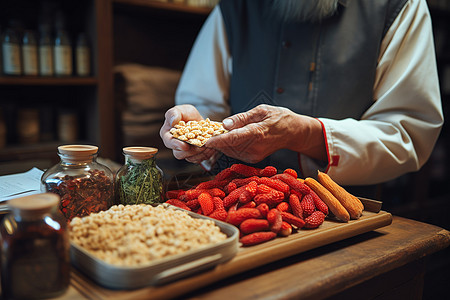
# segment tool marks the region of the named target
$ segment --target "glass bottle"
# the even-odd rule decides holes
[[[20,41],[18,32],[14,28],[13,26],[9,26],[4,32],[2,36],[2,56],[3,60],[2,62],[3,70],[3,74],[8,75],[12,75],[17,76],[22,74],[21,54],[20,45]]]
[[[67,32],[63,29],[58,29],[56,33],[54,44],[54,60],[55,76],[71,76],[73,72],[72,55],[72,47],[70,38]]]
[[[114,177],[112,171],[106,166],[96,161],[98,153],[98,147],[89,145],[64,145],[58,147],[58,154],[61,160],[58,164],[48,169],[41,177],[41,191],[56,193],[61,197],[59,208],[69,223],[75,217],[82,217],[95,212],[106,210],[112,206],[114,199]]]
[[[42,25],[40,26],[39,43],[38,51],[39,57],[39,74],[42,76],[53,76],[54,72],[54,66],[53,62],[54,58],[53,51],[53,44],[51,35],[50,30],[48,26]]]
[[[71,76],[73,73],[73,55],[72,42],[67,30],[67,22],[65,13],[61,10],[56,10],[54,17],[54,27],[55,31],[54,44],[54,65],[55,75],[60,77],[67,76]]]
[[[1,277],[2,299],[30,299],[55,297],[61,295],[67,290],[70,280],[70,245],[66,222],[58,209],[59,198],[56,194],[44,193],[9,200],[8,205],[11,212],[4,217],[0,225],[1,241]]]
[[[76,46],[76,74],[79,76],[89,76],[91,72],[90,49],[89,43],[86,34],[82,33],[81,32],[78,36]]]
[[[23,70],[23,74],[29,76],[38,76],[38,59],[37,44],[36,37],[34,31],[26,30],[22,38],[22,48],[21,46],[22,54]]]
[[[122,149],[125,157],[125,163],[118,171],[116,175],[116,200],[118,204],[147,204],[156,205],[163,202],[163,171],[156,165],[156,156],[158,149],[150,147],[126,147]]]

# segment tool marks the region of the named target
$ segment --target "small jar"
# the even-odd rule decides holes
[[[1,286],[3,299],[30,299],[55,297],[61,295],[67,290],[70,280],[70,245],[66,222],[58,209],[59,198],[56,194],[45,193],[8,200],[8,205],[11,212],[4,217],[0,225],[1,241]]]
[[[61,160],[58,164],[50,168],[42,175],[41,182],[41,191],[56,193],[61,197],[59,208],[69,223],[74,217],[82,217],[92,213],[106,210],[113,205],[114,197],[114,176],[111,170],[106,166],[96,161],[98,153],[98,147],[89,145],[66,145],[58,147],[58,154]]]
[[[156,165],[156,156],[158,149],[150,147],[126,147],[122,149],[125,157],[125,163],[118,171],[116,175],[116,193],[117,203],[125,205],[130,204],[144,204],[157,205],[163,202],[163,171]]]

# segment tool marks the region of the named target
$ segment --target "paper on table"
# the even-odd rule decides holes
[[[14,198],[40,193],[40,179],[43,173],[43,171],[35,167],[26,172],[9,175],[0,176],[0,203]]]

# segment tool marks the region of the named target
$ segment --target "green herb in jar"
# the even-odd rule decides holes
[[[163,202],[163,174],[161,170],[156,164],[156,160],[155,156],[158,150],[156,148],[144,147],[127,147],[122,150],[125,156],[125,165],[120,168],[117,174],[116,179],[118,203],[125,205],[130,204],[145,204],[156,205]]]

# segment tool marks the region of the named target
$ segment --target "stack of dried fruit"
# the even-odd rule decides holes
[[[350,217],[356,219],[361,216],[363,207],[359,199],[350,194],[337,184],[326,174],[319,172],[319,182],[312,178],[300,179],[294,169],[286,169],[281,173],[274,167],[270,166],[260,169],[242,164],[235,164],[216,175],[214,179],[198,184],[195,188],[187,190],[173,190],[166,193],[166,202],[175,206],[202,214],[237,226],[240,230],[241,236],[240,241],[244,247],[258,244],[273,239],[277,236],[289,236],[294,230],[318,228],[323,222],[330,210],[337,218],[344,222],[349,221]],[[358,200],[359,204],[353,202]]]

